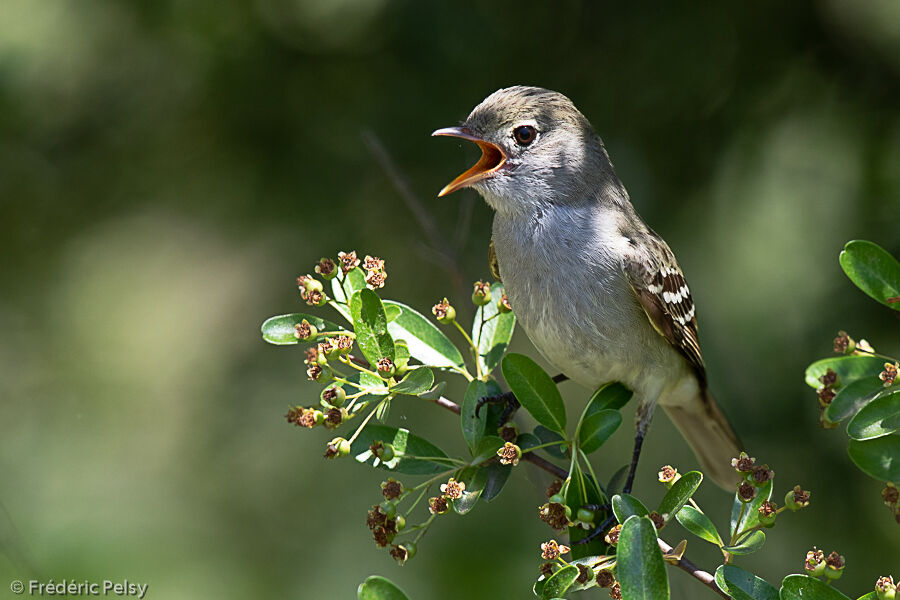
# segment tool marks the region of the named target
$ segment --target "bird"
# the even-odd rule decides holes
[[[560,93],[538,87],[516,86],[497,90],[476,106],[460,126],[438,129],[431,134],[474,142],[481,150],[479,161],[440,190],[439,197],[467,187],[477,191],[494,212],[491,240],[491,258],[517,320],[539,353],[565,376],[592,390],[616,380],[631,389],[637,402],[633,458],[623,491],[631,491],[642,445],[657,405],[661,406],[693,450],[705,474],[725,490],[734,491],[741,478],[729,461],[743,450],[737,435],[710,392],[698,336],[697,317],[690,289],[671,249],[639,216],[615,170],[601,138],[569,98]]]

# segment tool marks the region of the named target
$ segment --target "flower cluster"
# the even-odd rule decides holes
[[[383,288],[387,277],[387,273],[385,269],[385,261],[377,257],[367,255],[362,263],[366,271],[365,279],[367,286],[371,289]]]

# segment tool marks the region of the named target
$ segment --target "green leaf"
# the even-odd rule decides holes
[[[483,489],[473,489],[472,481],[478,471],[478,467],[468,467],[460,472],[457,476],[458,481],[465,483],[466,487],[462,497],[451,501],[454,512],[462,515],[471,511],[477,503],[481,496]]]
[[[545,453],[557,458],[570,458],[568,445],[564,438],[560,434],[541,425],[537,425],[534,430],[534,435],[540,439],[541,444],[546,444],[552,442],[559,441],[559,445],[548,446],[542,449]]]
[[[853,283],[873,299],[895,310],[900,310],[900,302],[888,302],[888,299],[900,297],[900,263],[885,250],[873,242],[862,240],[855,240],[847,243],[839,258],[841,266]]]
[[[755,530],[746,535],[733,546],[724,546],[722,549],[736,555],[745,555],[753,553],[757,551],[764,545],[766,538],[765,533],[760,530]]]
[[[496,456],[498,450],[506,444],[504,440],[497,436],[484,436],[480,441],[474,453],[474,456],[471,462],[474,466],[486,461]],[[500,465],[507,469],[509,467],[505,465]]]
[[[566,417],[564,404],[558,388],[549,375],[531,359],[521,354],[507,354],[502,361],[502,370],[504,377],[520,403],[539,423],[565,436]]]
[[[471,483],[471,491],[475,492],[480,491],[481,497],[484,501],[489,502],[497,496],[501,492],[507,481],[512,470],[509,466],[500,464],[499,462],[491,462],[477,469],[472,479]],[[467,490],[470,488],[467,484]]]
[[[576,463],[567,482],[564,493],[565,502],[575,514],[581,507],[587,504],[603,505],[606,499],[593,479]],[[591,532],[579,527],[568,527],[572,558],[580,558],[592,555],[605,554],[607,547],[602,535],[585,544],[573,544],[588,536]],[[599,525],[606,519],[606,515],[596,514],[595,524]]]
[[[479,412],[480,416],[476,416],[476,410],[479,399],[488,396],[488,388],[484,381],[474,380],[468,384],[461,407],[460,414],[461,425],[463,436],[470,450],[474,454],[486,430],[486,418],[488,411],[488,406],[483,406]]]
[[[805,376],[806,384],[816,389],[822,385],[819,379],[826,373],[829,368],[835,371],[840,378],[841,385],[845,386],[860,378],[877,376],[884,368],[884,359],[871,356],[857,355],[821,359],[815,362],[807,368]]]
[[[738,567],[729,565],[720,565],[715,573],[715,579],[717,586],[734,600],[779,600],[779,591],[764,580]]]
[[[397,307],[401,309],[400,315],[387,324],[388,331],[394,338],[406,340],[412,357],[425,365],[439,368],[464,367],[464,361],[463,357],[455,345],[432,322],[409,306],[392,300],[386,300],[383,305]]]
[[[867,440],[882,437],[900,430],[900,388],[891,393],[873,400],[859,411],[848,423],[847,430],[849,437],[856,440]]]
[[[331,280],[332,294],[334,301],[330,304],[334,308],[351,323],[353,322],[352,315],[349,306],[349,301],[355,292],[360,290],[366,288],[365,277],[364,273],[359,267],[355,267],[344,278],[343,288],[340,280],[336,277]]]
[[[606,488],[607,494],[615,495],[624,485],[628,473],[630,469],[630,464],[626,464],[619,468],[610,478],[607,484]]]
[[[703,477],[701,473],[697,471],[691,471],[682,475],[672,486],[667,492],[661,501],[657,512],[664,518],[667,523],[671,520],[690,499],[699,487],[702,481]]]
[[[279,345],[288,345],[302,343],[295,336],[295,326],[305,319],[319,331],[334,331],[343,330],[343,328],[331,322],[310,314],[300,313],[293,313],[270,317],[262,324],[261,331],[263,339],[270,344]]]
[[[479,360],[483,373],[489,373],[498,365],[512,337],[516,320],[513,313],[499,313],[497,302],[504,292],[503,284],[496,282],[492,284],[492,301],[477,310],[473,323],[471,337],[478,347]]]
[[[531,433],[526,432],[524,433],[520,433],[516,439],[516,443],[523,451],[540,445],[541,441],[537,436]]]
[[[395,585],[386,578],[379,576],[370,576],[358,587],[358,600],[408,600],[407,596]]]
[[[360,433],[351,446],[351,453],[357,461],[371,464],[379,468],[405,474],[434,474],[447,470],[449,463],[445,461],[436,461],[398,456],[401,453],[422,457],[435,457],[446,458],[446,454],[434,445],[426,440],[410,433],[407,429],[397,428],[385,425],[369,424]],[[392,444],[398,454],[394,459],[385,463],[373,455],[369,448],[376,441]]]
[[[389,393],[389,391],[384,380],[377,376],[367,372],[359,372],[358,379],[358,383],[367,393],[375,395],[385,395]]]
[[[386,317],[383,304],[376,293],[367,289],[363,289],[354,293],[350,301],[350,306],[354,326],[357,336],[356,341],[362,352],[373,366],[383,357],[394,359],[394,345],[393,340],[387,329]]]
[[[547,579],[544,584],[541,596],[541,600],[551,600],[555,598],[563,596],[572,585],[579,574],[578,568],[572,564],[559,570]]]
[[[758,510],[764,501],[770,500],[773,488],[773,480],[770,481],[758,488],[756,497],[747,504],[740,524],[737,523],[741,508],[743,504],[735,493],[731,517],[731,532],[740,531],[752,528],[759,524],[759,515]]]
[[[386,321],[390,322],[396,320],[402,313],[402,309],[398,306],[394,304],[385,304]]]
[[[875,590],[864,595],[857,599],[858,600],[877,600],[877,593]]]
[[[434,383],[434,374],[429,368],[422,366],[410,370],[402,380],[389,389],[392,393],[416,396],[429,390]]]
[[[849,600],[849,598],[831,586],[817,579],[804,575],[793,574],[784,578],[780,592],[780,600]]]
[[[835,397],[825,411],[825,417],[830,421],[836,423],[852,416],[884,390],[883,382],[876,375],[855,380],[837,390]]]
[[[622,384],[617,382],[613,382],[605,385],[596,390],[589,401],[584,411],[583,419],[602,410],[618,410],[625,406],[634,393]]]
[[[611,498],[612,508],[618,522],[623,524],[631,516],[645,516],[650,514],[647,508],[636,498],[628,494],[616,494]]]
[[[849,440],[848,454],[855,464],[866,474],[880,481],[895,482],[900,482],[900,436],[896,434],[866,441]]]
[[[605,409],[590,415],[581,422],[578,429],[579,447],[586,453],[590,453],[595,451],[600,448],[622,423],[622,417],[620,411]]]
[[[666,600],[670,597],[665,564],[658,543],[656,530],[649,517],[633,515],[626,520],[622,527],[616,552],[617,560],[616,574],[621,587],[622,597],[631,600]]]
[[[689,505],[684,505],[676,514],[676,520],[686,529],[698,537],[715,545],[720,547],[721,542],[719,534],[715,526],[709,518],[701,511]]]

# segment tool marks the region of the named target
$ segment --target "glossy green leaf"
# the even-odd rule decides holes
[[[379,377],[370,373],[360,371],[358,377],[350,379],[351,381],[355,379],[367,393],[375,395],[385,395],[389,393],[389,390],[385,381]]]
[[[477,467],[468,467],[460,472],[457,476],[457,480],[464,483],[466,487],[462,497],[451,501],[452,509],[458,514],[466,514],[472,510],[480,498],[484,488],[474,489],[472,482],[479,468]]]
[[[808,386],[818,388],[822,385],[820,379],[829,368],[835,371],[840,378],[841,386],[845,386],[860,378],[877,376],[883,369],[884,358],[862,355],[850,355],[823,359],[815,362],[806,369],[805,379]]]
[[[829,421],[836,423],[854,415],[880,393],[884,391],[883,382],[876,375],[855,380],[837,390],[836,394],[831,403],[826,409],[825,416]]]
[[[779,600],[779,593],[777,589],[764,580],[738,567],[729,565],[720,565],[715,573],[715,579],[717,586],[734,600]]]
[[[499,462],[492,462],[478,468],[472,478],[471,485],[467,485],[467,490],[481,493],[481,497],[484,501],[489,502],[497,496],[501,492],[507,481],[512,471],[509,466],[500,464]]]
[[[395,585],[386,578],[379,576],[370,576],[358,587],[358,600],[408,600],[407,596]]]
[[[605,385],[596,390],[587,404],[584,412],[583,419],[602,410],[618,410],[625,406],[634,393],[622,384],[617,382],[613,382]]]
[[[690,505],[684,505],[676,514],[676,520],[686,529],[698,537],[715,545],[719,546],[721,542],[719,534],[714,524],[704,513]]]
[[[864,292],[877,301],[895,310],[900,310],[900,301],[891,302],[887,300],[900,297],[900,263],[889,253],[873,242],[862,240],[855,240],[847,243],[839,258],[841,266],[849,278]]]
[[[429,368],[422,366],[411,370],[404,376],[402,380],[390,388],[392,393],[416,396],[429,390],[434,385],[434,374]]]
[[[624,523],[632,515],[642,516],[650,515],[648,509],[636,498],[628,494],[617,494],[612,497],[611,503],[614,515],[619,523]]]
[[[330,304],[352,324],[352,315],[349,306],[349,301],[355,292],[360,290],[366,288],[365,275],[361,268],[357,267],[344,276],[343,283],[336,277],[331,280],[332,294],[334,301]]]
[[[476,416],[476,409],[480,399],[489,395],[487,386],[484,381],[474,380],[468,384],[460,410],[460,419],[463,436],[470,450],[474,454],[486,430],[486,420],[488,412],[488,406],[483,406],[479,412],[480,416]]]
[[[560,392],[550,376],[536,363],[528,357],[520,354],[507,354],[502,361],[502,371],[505,379],[521,405],[540,423],[550,429],[565,435],[566,418],[565,409]]]
[[[476,311],[473,323],[471,337],[477,346],[481,368],[484,373],[489,373],[498,365],[509,344],[513,334],[516,320],[513,313],[499,313],[497,302],[501,297],[504,291],[503,285],[496,281],[492,286],[492,301]]]
[[[849,598],[833,587],[818,579],[813,578],[806,575],[801,575],[793,574],[784,578],[780,592],[780,600],[849,600]]]
[[[391,300],[384,300],[385,307],[394,306],[401,309],[401,314],[387,324],[388,331],[394,338],[406,340],[412,357],[425,365],[439,368],[464,367],[464,359],[460,352],[444,333],[427,318],[407,305]]]
[[[300,313],[293,313],[271,317],[262,324],[261,331],[263,339],[270,344],[279,345],[289,345],[308,342],[300,342],[295,335],[295,326],[305,319],[319,331],[336,331],[345,329],[338,325],[310,314]]]
[[[667,492],[661,501],[657,512],[664,518],[667,523],[673,518],[688,501],[698,489],[703,479],[702,473],[695,471],[691,471],[682,475],[672,486]]]
[[[610,478],[607,484],[606,488],[607,494],[614,495],[623,488],[630,468],[630,464],[626,464],[619,468]]]
[[[876,591],[872,591],[858,598],[857,600],[877,600],[877,593]]]
[[[547,446],[541,450],[556,458],[570,458],[568,445],[563,437],[558,433],[547,428],[542,425],[537,425],[534,430],[534,435],[540,439],[541,444],[547,444],[552,442],[559,441],[559,445]]]
[[[576,463],[564,491],[565,502],[575,513],[586,504],[601,505],[605,503],[606,499],[588,473],[583,472],[580,466]],[[592,555],[605,554],[607,547],[602,535],[585,544],[577,544],[573,543],[586,538],[591,532],[579,527],[568,527],[572,558],[580,558]],[[595,524],[600,525],[608,515],[595,514]]]
[[[367,289],[358,290],[351,298],[350,305],[354,327],[357,336],[356,341],[360,349],[370,364],[374,365],[383,357],[394,359],[394,345],[393,340],[387,329],[387,322],[383,304],[376,293]]]
[[[402,313],[402,309],[398,306],[394,304],[385,304],[386,321],[390,322],[396,320]]]
[[[523,451],[540,445],[541,441],[537,436],[531,433],[526,432],[519,434],[515,442]]]
[[[723,547],[724,550],[736,555],[745,555],[753,553],[759,550],[764,544],[766,540],[765,532],[759,530],[755,530],[746,534],[739,540],[737,544]]]
[[[595,451],[600,448],[617,429],[622,424],[622,418],[621,413],[617,410],[604,409],[586,417],[580,424],[578,429],[579,447],[586,453],[590,453]]]
[[[852,439],[859,440],[867,440],[882,437],[900,430],[900,388],[884,396],[875,399],[861,409],[848,423],[847,432]]]
[[[764,501],[770,500],[773,488],[773,481],[770,481],[757,489],[757,496],[747,504],[738,531],[746,530],[756,526],[759,522],[759,515],[758,510]],[[731,531],[735,531],[735,527],[741,511],[742,503],[736,493],[733,502],[731,518]]]
[[[616,552],[617,560],[616,574],[621,587],[622,597],[631,600],[665,600],[669,598],[669,589],[665,564],[658,543],[656,530],[649,517],[633,515],[623,523]]]
[[[896,434],[865,441],[850,440],[848,454],[855,464],[866,474],[880,481],[900,482],[900,435]]]
[[[351,453],[357,461],[371,464],[379,468],[406,474],[435,474],[448,469],[449,461],[429,460],[431,458],[446,458],[446,454],[430,442],[411,433],[406,429],[369,423],[360,433],[351,446]],[[385,463],[373,455],[369,448],[376,441],[392,444],[398,456]],[[406,454],[420,458],[403,457],[399,454]]]
[[[504,446],[505,441],[497,436],[484,436],[480,441],[474,452],[474,456],[471,462],[474,466],[486,461],[496,456],[499,449]]]
[[[568,589],[572,586],[579,574],[578,568],[573,565],[569,565],[559,570],[549,577],[544,584],[541,596],[541,600],[551,600],[564,595]]]

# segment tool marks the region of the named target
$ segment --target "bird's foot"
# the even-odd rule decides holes
[[[500,421],[501,425],[505,423],[510,419],[517,409],[521,406],[513,392],[506,392],[501,394],[490,396],[486,396],[479,399],[476,405],[475,414],[477,418],[481,409],[485,404],[505,404],[504,410],[501,416]]]

